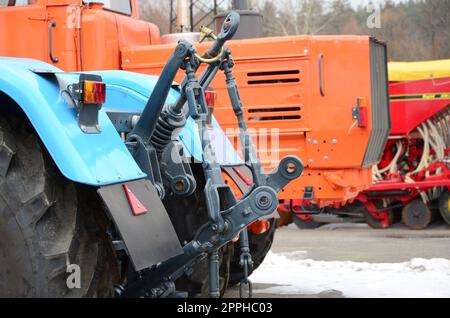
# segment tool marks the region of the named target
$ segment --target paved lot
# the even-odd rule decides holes
[[[300,251],[305,251],[305,258],[316,260],[331,261],[346,261],[380,263],[397,263],[409,261],[413,258],[441,258],[450,259],[450,227],[443,223],[435,223],[429,229],[422,231],[412,231],[399,224],[387,230],[373,230],[362,224],[342,224],[330,225],[314,230],[299,230],[293,225],[278,230],[276,236],[272,251],[278,253]],[[336,291],[327,291],[323,293],[309,297],[339,297],[340,293]],[[238,288],[231,288],[226,297],[238,297]],[[278,295],[255,295],[255,297],[281,297]],[[255,286],[255,289],[263,289],[268,286]],[[290,297],[304,297],[301,295],[290,295]]]

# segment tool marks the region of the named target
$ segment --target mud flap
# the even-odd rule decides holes
[[[123,184],[101,187],[98,192],[108,209],[110,214],[116,225],[123,240],[136,271],[143,270],[161,262],[183,253],[182,248],[174,228],[166,211],[153,185],[147,180],[140,180]],[[137,214],[133,212],[133,205],[126,193],[127,189],[131,191],[133,199],[137,199],[138,205],[142,204],[146,212]]]

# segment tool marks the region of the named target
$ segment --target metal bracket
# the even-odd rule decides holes
[[[299,159],[295,157],[288,157],[283,159],[279,168],[275,169],[274,172],[267,177],[265,185],[254,188],[246,197],[230,208],[220,213],[225,223],[225,231],[219,234],[214,229],[211,222],[203,226],[199,231],[196,237],[192,242],[185,246],[184,250],[188,254],[195,252],[211,252],[232,240],[248,225],[267,215],[271,215],[278,207],[278,191],[284,187],[291,181],[301,176],[304,167]],[[289,166],[294,171],[290,173],[285,173],[280,167],[286,167]]]
[[[144,172],[155,187],[157,191],[160,198],[164,198],[165,194],[158,158],[155,148],[150,144],[145,143],[137,137],[134,137],[137,139],[133,140],[127,141],[126,145],[128,149],[134,158],[140,169]]]
[[[205,92],[203,87],[199,83],[195,77],[195,69],[192,65],[190,61],[185,63],[186,71],[186,75],[188,80],[184,88],[186,98],[188,103],[189,109],[189,115],[195,120],[207,120],[208,114],[208,109],[205,97]]]
[[[87,105],[83,104],[82,99],[82,88],[84,81],[89,81],[102,82],[102,77],[98,75],[92,74],[80,74],[79,83],[75,84],[68,85],[68,91],[75,101],[78,112],[78,123],[80,128],[84,133],[89,134],[98,134],[102,132],[101,128],[99,124],[99,111],[103,104],[91,104]]]
[[[310,186],[306,186],[308,187],[305,187],[304,195],[303,197],[303,201],[312,201],[314,197],[314,187]]]
[[[324,208],[320,209],[320,208],[308,210],[304,205],[304,202],[311,202],[314,198],[314,187],[310,186],[306,186],[304,190],[304,194],[300,205],[303,211],[304,212],[295,212],[296,215],[317,215],[322,214],[325,210]]]
[[[183,147],[178,141],[172,141],[165,149],[162,154],[160,163],[161,173],[164,185],[177,196],[184,197],[190,196],[195,190],[197,185],[191,168],[185,156]]]

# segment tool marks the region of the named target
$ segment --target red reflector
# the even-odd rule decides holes
[[[367,128],[368,122],[368,112],[367,107],[360,107],[360,113],[359,124],[359,128]]]
[[[130,205],[132,212],[133,215],[136,216],[144,214],[148,212],[146,208],[129,188],[127,184],[123,184],[123,187],[125,191],[126,196]]]
[[[105,103],[106,99],[106,84],[101,82],[89,81],[84,81],[83,84],[83,104],[101,104]]]
[[[214,108],[215,104],[216,96],[215,92],[211,90],[206,90],[205,93],[205,97],[207,106],[210,108]]]

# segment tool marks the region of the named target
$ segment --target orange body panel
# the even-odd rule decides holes
[[[369,119],[371,115],[371,101],[369,38],[353,36],[297,36],[234,41],[229,42],[236,64],[234,71],[245,109],[245,115],[258,147],[264,166],[269,170],[285,155],[297,155],[302,159],[306,167],[303,177],[290,184],[280,195],[280,199],[301,199],[305,186],[313,186],[315,190],[315,203],[322,205],[341,203],[354,199],[358,193],[372,185],[371,167],[361,167],[371,131],[371,120],[366,128],[357,127],[351,113],[359,98],[365,100]],[[133,15],[128,16],[105,10],[99,4],[83,5],[81,0],[36,0],[34,5],[0,8],[0,56],[28,57],[45,61],[67,71],[119,69],[150,74],[159,75],[175,44],[160,45],[160,36],[158,28],[152,24],[138,20],[136,0],[132,0]],[[218,96],[214,114],[233,142],[237,145],[236,123],[226,91],[224,78],[221,73],[212,84]],[[324,55],[323,66],[323,87],[326,96],[321,96],[319,86],[319,54]],[[260,137],[268,133],[277,133],[279,137],[265,142]],[[52,30],[53,42],[50,46],[48,24],[53,20],[57,24]],[[56,64],[50,60],[50,47],[59,60]],[[197,46],[202,53],[208,43]],[[274,152],[265,150],[274,148]]]
[[[371,167],[361,167],[371,132],[371,124],[370,119],[366,128],[355,127],[355,120],[352,116],[352,109],[356,106],[358,98],[365,100],[369,119],[371,114],[370,54],[368,37],[348,36],[297,36],[230,41],[228,45],[233,53],[236,64],[234,72],[245,110],[245,116],[259,150],[259,155],[267,169],[273,168],[280,159],[287,155],[298,155],[307,167],[303,177],[291,183],[280,195],[280,199],[300,199],[303,195],[303,191],[306,186],[315,186],[315,201],[322,206],[350,201],[356,197],[358,193],[372,185],[372,176]],[[122,50],[122,69],[151,74],[159,74],[174,45],[131,47]],[[227,96],[224,76],[220,73],[211,85],[218,96],[214,114],[233,142],[237,145],[236,121]],[[318,58],[321,53],[324,57],[323,64],[323,87],[326,96],[320,95]],[[208,44],[201,44],[196,47],[201,53]],[[265,134],[275,134],[275,138],[264,138]],[[183,75],[181,72],[176,80],[181,81]]]
[[[23,6],[0,7],[0,56],[23,57],[41,60],[54,65],[66,71],[79,71],[120,69],[120,53],[122,48],[130,46],[160,44],[160,34],[157,25],[138,20],[136,0],[131,1],[133,14],[129,16],[106,10],[99,4],[83,5],[81,0],[36,0],[35,4]],[[56,26],[51,28],[52,38],[52,43],[50,43],[49,22],[55,22]],[[54,57],[58,57],[58,62],[53,62],[50,58],[50,47]]]

